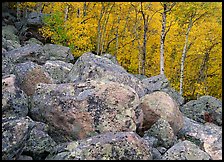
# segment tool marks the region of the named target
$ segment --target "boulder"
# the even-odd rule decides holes
[[[59,145],[52,154],[47,157],[47,160],[152,160],[152,157],[150,149],[146,143],[134,132],[118,132],[116,133],[110,132],[98,135],[90,138],[72,142],[63,145]]]
[[[162,155],[161,154],[156,148],[152,148],[152,152],[151,150],[152,154],[152,159],[155,160],[161,160],[162,159]]]
[[[27,140],[26,145],[23,151],[24,154],[28,154],[28,155],[32,156],[32,159],[37,160],[44,160],[46,157],[53,149],[57,144],[56,143],[47,133],[48,128],[47,127],[44,123],[39,122],[35,122],[35,127],[31,130],[29,139]]]
[[[20,38],[16,35],[18,31],[17,30],[15,27],[16,26],[10,25],[6,25],[8,26],[2,26],[2,37],[6,39],[6,40],[10,40],[18,42],[20,42],[19,39]]]
[[[142,84],[140,80],[135,77],[127,72],[124,68],[116,64],[115,64],[110,60],[104,57],[100,57],[89,52],[88,53],[84,53],[76,62],[73,67],[71,71],[69,72],[67,82],[74,82],[85,81],[88,79],[107,79],[107,80],[116,82],[121,83],[125,85],[127,85],[134,89],[138,94],[140,98],[141,97],[144,96],[145,92]]]
[[[48,61],[49,60],[53,61],[58,60],[63,61],[69,63],[74,61],[74,57],[72,53],[71,52],[70,48],[68,47],[63,46],[54,44],[45,44],[43,47],[43,51],[42,55],[46,57]]]
[[[184,98],[170,86],[169,82],[165,75],[160,74],[160,75],[155,76],[148,78],[142,79],[142,83],[143,83],[145,90],[146,88],[146,93],[149,94],[156,91],[163,91],[167,93],[176,101],[179,106],[180,104],[180,106],[184,104]]]
[[[20,43],[16,41],[10,40],[8,40],[3,37],[2,38],[2,47],[6,49],[5,53],[6,52],[14,49],[21,47]]]
[[[18,64],[17,64],[14,69],[14,74],[16,74],[18,83],[21,89],[29,96],[33,95],[35,88],[38,83],[49,83],[47,84],[53,83],[53,82],[52,78],[47,74],[49,73],[44,72],[44,71],[41,66],[34,63],[30,61],[27,62]]]
[[[27,21],[27,25],[30,26],[34,26],[39,27],[43,25],[43,19],[42,21],[43,17],[43,14],[41,13],[35,12],[31,12],[28,16]]]
[[[35,93],[31,102],[31,115],[34,120],[41,121],[48,124],[50,128],[50,136],[57,142],[63,142],[81,139],[100,133],[108,132],[129,131],[135,131],[137,126],[141,125],[142,121],[142,113],[141,109],[137,109],[137,105],[139,104],[139,100],[138,96],[134,90],[128,86],[120,84],[116,82],[111,82],[106,80],[102,81],[91,80],[86,82],[80,83],[54,84],[39,84],[36,88]]]
[[[174,143],[174,139],[175,135],[174,136],[173,130],[170,125],[167,121],[161,118],[158,121],[152,125],[150,129],[144,132],[144,136],[152,136],[157,137],[158,141],[158,145],[161,146],[165,146],[163,147],[167,148],[171,147]]]
[[[30,156],[24,155],[20,155],[18,159],[16,160],[32,160],[34,159]]]
[[[202,150],[196,145],[193,143],[189,141],[186,140],[184,141],[179,142],[166,151],[162,158],[164,160],[211,160],[211,158],[207,153]]]
[[[4,54],[7,52],[3,53],[2,54],[2,76],[13,74],[13,72],[15,64],[11,62],[11,59],[7,57],[4,57]]]
[[[148,94],[144,96],[140,99],[140,103],[139,108],[142,109],[143,113],[143,126],[142,131],[146,131],[147,130],[156,122],[161,118],[165,120],[169,123],[172,128],[174,132],[174,135],[176,135],[179,130],[183,127],[183,117],[176,102],[166,93],[164,92],[159,91]]]
[[[3,118],[2,121],[2,160],[14,160],[18,159],[18,158],[22,152],[25,146],[25,144],[29,137],[30,133],[34,126],[30,118],[26,117],[19,118],[17,117],[10,117],[8,118]]]
[[[186,117],[184,117],[184,126],[178,133],[179,138],[186,139],[192,142],[197,145],[203,150],[209,154],[213,160],[221,160],[222,158],[222,147],[221,143],[222,139],[222,127],[220,127],[212,123],[206,123],[205,125],[197,122],[193,120]]]
[[[5,56],[11,58],[11,61],[15,63],[22,63],[28,61],[32,61],[42,65],[48,60],[59,60],[67,62],[72,62],[74,59],[69,47],[65,47],[60,45],[48,44],[42,46],[38,44],[29,44],[22,47],[9,51],[6,54],[5,52]]]
[[[199,98],[200,99],[190,101],[188,102],[180,108],[181,111],[185,116],[190,118],[201,123],[210,122],[211,122],[217,125],[222,126],[222,102],[216,98],[211,96],[203,96]]]
[[[23,44],[27,45],[29,44],[32,45],[36,44],[43,45],[43,43],[35,38],[31,38]]]
[[[12,75],[4,76],[3,75],[2,82],[2,117],[11,117],[9,116],[25,117],[28,113],[28,98],[26,94],[20,89],[18,87],[16,83],[16,79],[15,75],[11,74]]]
[[[118,61],[117,60],[116,56],[114,56],[108,53],[104,54],[102,56],[110,60],[115,64],[119,65]]]
[[[68,63],[61,61],[57,60],[59,61],[48,61],[44,64],[42,68],[43,68],[44,71],[48,73],[50,77],[54,80],[54,83],[64,83],[66,82],[66,78],[69,72],[72,68],[73,64],[69,63]]]

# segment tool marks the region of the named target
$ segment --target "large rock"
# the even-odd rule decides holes
[[[172,128],[175,135],[183,126],[183,117],[180,111],[179,112],[179,107],[177,104],[167,93],[158,91],[150,94],[148,94],[141,98],[139,108],[143,110],[143,131],[147,130],[156,122],[161,118],[162,118],[167,121],[168,121]]]
[[[41,66],[34,63],[30,61],[27,62],[18,64],[17,64],[14,69],[14,73],[16,74],[18,83],[21,89],[29,96],[33,95],[35,88],[38,83],[49,83],[47,84],[53,83],[53,82],[52,78],[47,74],[49,73],[44,72],[44,71]]]
[[[19,43],[20,42],[18,36],[16,35],[18,31],[17,30],[13,25],[6,25],[8,26],[3,26],[2,29],[2,37],[6,39],[6,40],[10,40],[15,41]]]
[[[163,91],[167,93],[176,101],[178,105],[183,105],[184,103],[184,98],[170,86],[169,82],[165,75],[160,74],[160,75],[155,76],[148,78],[142,79],[142,83],[143,83],[145,90],[146,88],[146,93],[149,94],[156,91]]]
[[[163,146],[167,148],[171,147],[174,143],[175,136],[173,132],[173,130],[170,125],[167,121],[161,118],[157,121],[157,122],[153,124],[151,128],[145,132],[144,136],[153,136],[158,138],[158,145]]]
[[[193,143],[189,141],[186,140],[184,141],[179,142],[173,146],[164,154],[162,159],[165,160],[211,160],[211,158],[207,153],[202,150],[196,145]]]
[[[54,83],[64,83],[67,81],[65,81],[67,76],[69,72],[72,68],[73,64],[64,62],[62,61],[47,61],[43,66],[43,70],[48,73],[50,77],[54,80]]]
[[[28,113],[28,98],[26,94],[21,90],[20,90],[16,84],[16,79],[15,75],[11,74],[12,75],[4,76],[2,79],[2,117],[11,117],[9,116],[25,117]]]
[[[32,45],[36,44],[43,45],[43,43],[35,38],[31,38],[23,44],[27,45],[29,44]]]
[[[33,96],[31,112],[32,118],[38,121],[41,121],[48,124],[51,131],[51,135],[56,142],[61,142],[82,139],[94,135],[98,133],[124,131],[135,131],[137,126],[141,125],[142,121],[142,113],[141,109],[137,109],[137,105],[139,104],[139,100],[138,96],[134,90],[128,86],[108,81],[95,81],[91,80],[91,81],[76,84],[72,83],[64,84],[39,84]]]
[[[190,140],[192,142],[198,145],[201,149],[206,151],[212,158],[214,160],[221,160],[222,158],[222,147],[221,143],[222,139],[222,127],[220,127],[212,123],[207,123],[204,125],[188,118],[186,117],[184,117],[184,127],[180,130],[178,134],[179,138]]]
[[[29,135],[34,126],[30,118],[26,117],[18,118],[12,117],[14,118],[9,117],[11,118],[3,118],[2,121],[2,159],[5,160],[14,160],[18,159],[18,158],[22,152],[25,146],[25,144],[29,137]]]
[[[8,51],[21,47],[21,44],[20,46],[19,42],[11,40],[8,40],[3,37],[2,38],[2,47],[4,48]]]
[[[116,64],[115,64],[110,60],[104,57],[101,57],[88,52],[89,53],[84,53],[76,62],[71,70],[68,75],[68,82],[72,82],[85,81],[88,79],[106,79],[110,81],[113,81],[127,85],[131,87],[138,93],[139,97],[141,97],[145,94],[143,86],[140,80],[128,73],[126,71],[124,68]]]
[[[201,123],[210,122],[212,122],[217,125],[222,126],[222,102],[216,98],[211,96],[203,96],[199,98],[200,99],[190,101],[188,102],[180,108],[181,112],[186,116],[192,119]]]
[[[35,26],[39,27],[43,25],[43,20],[42,22],[43,17],[43,14],[41,13],[35,12],[31,12],[28,16],[27,21],[27,25],[30,26]]]
[[[27,140],[26,145],[23,151],[23,154],[27,154],[32,156],[32,159],[37,160],[44,160],[48,154],[52,152],[53,148],[57,145],[55,141],[47,134],[48,127],[43,123],[39,122],[35,122],[35,128],[31,130],[29,139]]]
[[[42,46],[38,44],[29,44],[22,47],[9,51],[5,53],[5,57],[7,57],[11,58],[11,61],[15,63],[22,63],[28,61],[28,60],[31,61],[35,62],[41,65],[45,63],[48,60],[59,60],[67,62],[72,62],[74,59],[69,47],[59,46],[61,45],[47,44],[43,46]]]
[[[111,133],[102,134],[86,139],[65,144],[58,147],[55,150],[51,155],[47,157],[47,160],[152,160],[152,157],[150,149],[143,139],[140,138],[136,133],[132,132],[121,132],[115,133],[109,132]]]

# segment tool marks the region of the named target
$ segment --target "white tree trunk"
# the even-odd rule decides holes
[[[188,39],[189,33],[191,29],[193,24],[192,19],[193,18],[191,18],[188,26],[185,38],[185,42],[182,54],[181,62],[181,66],[180,79],[180,95],[183,95],[183,87],[184,71],[184,65],[187,52],[188,43]]]
[[[166,10],[167,8],[165,3],[164,5],[164,10],[162,14],[162,26],[161,35],[160,50],[160,74],[164,74],[164,44],[165,40],[166,24]]]

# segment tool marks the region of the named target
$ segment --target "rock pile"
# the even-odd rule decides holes
[[[213,97],[209,96],[202,97],[195,101],[191,101],[185,104],[182,97],[170,87],[169,83],[165,76],[143,77],[137,77],[129,73],[117,62],[116,58],[109,54],[98,56],[90,52],[84,53],[74,64],[74,58],[68,47],[52,44],[46,44],[32,37],[22,44],[19,35],[19,26],[14,15],[4,8],[2,44],[2,159],[7,160],[79,160],[126,160],[146,160],[171,159],[178,160],[182,159],[195,160],[222,159],[222,129],[221,102]],[[30,12],[28,25],[40,26],[41,16]],[[212,120],[206,120],[206,112],[211,116]]]

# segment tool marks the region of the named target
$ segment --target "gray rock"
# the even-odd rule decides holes
[[[146,134],[144,134],[143,139],[146,140],[146,141],[150,147],[157,147],[158,145],[158,138],[157,138],[153,136],[149,136]]]
[[[62,61],[47,61],[43,66],[43,70],[48,73],[50,77],[54,80],[54,83],[64,83],[66,82],[66,78],[69,72],[72,68],[73,64],[64,62]]]
[[[16,160],[32,160],[34,159],[30,156],[24,155],[20,155],[18,159]]]
[[[32,45],[36,44],[43,45],[43,43],[35,38],[31,38],[23,44],[27,45],[29,44]]]
[[[162,147],[160,146],[156,148],[161,154],[163,154],[168,150],[164,147]]]
[[[152,148],[152,156],[153,160],[161,160],[162,159],[162,155],[161,154],[156,148]]]
[[[138,94],[140,98],[141,97],[144,96],[145,92],[142,84],[141,81],[132,75],[126,72],[126,70],[122,67],[114,63],[108,59],[107,58],[98,56],[91,53],[84,53],[76,62],[71,70],[68,75],[68,81],[66,82],[74,82],[85,81],[88,79],[107,79],[107,80],[116,82],[121,83],[125,85],[127,85],[134,89]]]
[[[18,31],[17,30],[13,25],[6,25],[8,26],[3,26],[2,29],[2,37],[6,39],[6,40],[10,40],[20,42],[18,36],[16,35]]]
[[[205,152],[201,150],[198,146],[193,143],[189,141],[185,140],[185,141],[180,142],[176,144],[169,149],[168,150],[163,156],[162,159],[165,160],[211,160],[211,157]]]
[[[108,53],[107,53],[103,55],[102,56],[110,60],[115,64],[119,65],[119,64],[116,57]]]
[[[41,66],[30,61],[27,62],[23,63],[20,63],[15,66],[13,73],[17,76],[17,80],[20,88],[29,96],[30,96],[34,93],[36,85],[39,83],[49,83],[47,84],[53,83],[53,79],[50,77],[48,73],[44,72],[44,71]]]
[[[25,146],[25,144],[29,137],[30,133],[34,126],[30,118],[26,117],[19,118],[11,117],[9,118],[3,118],[2,121],[2,159],[5,160],[14,160],[18,159],[23,150]]]
[[[21,90],[20,90],[16,84],[16,79],[15,75],[11,74],[12,75],[4,76],[2,79],[2,117],[11,117],[9,116],[25,117],[28,113],[28,98],[26,94]]]
[[[2,53],[2,76],[13,74],[14,66],[15,66],[14,63],[12,63],[10,58],[4,56],[5,53]]]
[[[220,127],[212,123],[207,123],[204,125],[186,117],[184,117],[184,126],[178,133],[179,138],[186,139],[192,142],[197,145],[211,156],[213,160],[221,160],[222,158],[222,146],[221,144],[217,145],[218,142],[222,143],[222,127]]]
[[[16,41],[10,40],[8,40],[3,37],[2,38],[2,47],[6,49],[5,53],[6,52],[14,49],[21,47],[20,43]]]
[[[175,136],[173,132],[173,130],[169,123],[165,120],[161,118],[159,120],[152,125],[150,129],[144,132],[145,133],[144,136],[154,136],[158,138],[158,145],[163,146],[167,148],[171,147],[173,145],[174,141],[174,136]]]
[[[32,12],[28,15],[27,21],[27,25],[30,26],[42,26],[43,24],[43,20],[42,20],[43,18],[43,14],[42,13]]]
[[[148,146],[136,133],[132,132],[119,132],[115,133],[109,132],[110,133],[101,134],[90,138],[72,142],[62,145],[58,146],[52,154],[47,157],[47,160],[152,160],[152,157],[150,149]]]
[[[139,104],[139,100],[138,96],[134,90],[128,86],[123,85],[115,82],[103,81],[92,81],[76,84],[72,83],[64,84],[39,84],[36,88],[35,93],[31,102],[32,107],[30,113],[33,119],[47,123],[50,129],[50,136],[57,142],[63,142],[80,139],[92,136],[98,133],[124,131],[135,131],[137,126],[141,124],[142,120],[142,113],[140,109],[137,109],[137,105]]]
[[[186,116],[192,119],[201,123],[210,122],[212,122],[217,125],[222,126],[222,102],[216,98],[211,96],[203,96],[199,98],[200,99],[190,101],[188,102],[180,108],[181,112]],[[209,118],[211,119],[208,119]]]
[[[149,94],[156,91],[162,91],[167,93],[176,101],[179,106],[180,104],[180,106],[184,104],[184,98],[170,86],[169,82],[165,75],[156,75],[158,76],[154,76],[149,78],[142,79],[142,83],[143,83],[145,90],[146,88],[146,93]]]
[[[43,47],[43,53],[42,55],[46,57],[46,55],[48,59],[52,61],[59,60],[69,63],[74,61],[74,57],[69,47],[61,46],[62,45],[49,44],[45,44]]]
[[[35,128],[30,132],[30,136],[23,151],[25,153],[31,155],[34,160],[44,160],[49,153],[51,153],[51,152],[56,145],[57,145],[55,141],[47,134],[46,129],[47,129],[44,123],[39,122],[35,122]]]

